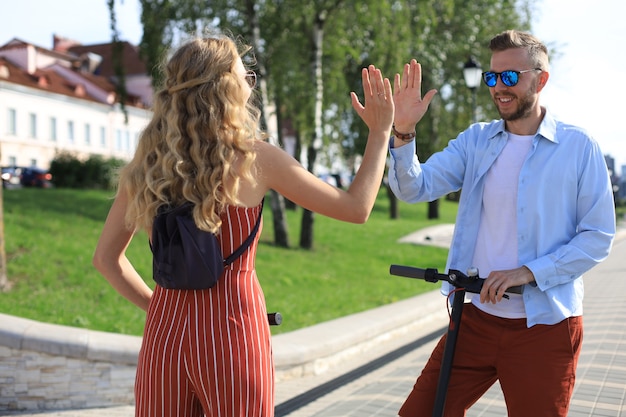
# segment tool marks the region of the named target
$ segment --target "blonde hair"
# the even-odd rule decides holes
[[[197,227],[217,234],[221,224],[220,214],[226,206],[239,204],[237,197],[241,177],[254,183],[252,169],[255,158],[253,142],[262,136],[259,130],[260,111],[245,98],[248,93],[234,69],[237,61],[250,47],[238,47],[236,40],[224,35],[192,39],[178,48],[164,65],[164,85],[155,95],[152,119],[142,133],[133,159],[120,171],[120,191],[127,192],[128,202],[125,220],[127,228],[150,230],[158,209],[163,205],[175,207],[187,202],[194,203],[193,217]],[[235,172],[234,160],[238,161]]]
[[[548,49],[538,38],[528,33],[515,30],[507,30],[493,37],[489,44],[489,48],[492,52],[503,51],[508,49],[521,48],[527,50],[530,63],[533,68],[538,68],[544,71],[549,71],[549,66]]]

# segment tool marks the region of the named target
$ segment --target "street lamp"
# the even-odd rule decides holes
[[[480,83],[482,75],[482,69],[478,63],[470,56],[467,61],[464,65],[463,69],[463,73],[466,85],[471,91],[472,95],[472,119],[473,123],[477,123],[476,106],[476,98],[477,88]]]

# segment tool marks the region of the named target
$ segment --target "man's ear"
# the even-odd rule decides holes
[[[546,71],[542,71],[539,77],[538,83],[537,86],[537,92],[540,92],[545,86],[546,85],[549,78],[549,73]]]

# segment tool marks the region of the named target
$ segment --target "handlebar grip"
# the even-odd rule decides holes
[[[522,294],[523,290],[523,286],[512,286],[514,287],[509,287],[505,292],[517,294]]]
[[[274,312],[272,313],[268,313],[267,315],[269,324],[272,325],[280,325],[282,322],[282,316],[280,312]]]
[[[390,274],[400,276],[412,278],[425,279],[426,275],[426,270],[424,269],[417,268],[399,265],[390,265]]]
[[[477,276],[470,277],[456,270],[450,270],[447,275],[438,273],[436,269],[423,269],[414,267],[392,264],[390,267],[390,274],[404,277],[422,279],[429,282],[446,281],[457,287],[462,288],[471,293],[480,293],[485,279]],[[513,286],[506,290],[507,293],[522,294],[523,290],[523,286]]]

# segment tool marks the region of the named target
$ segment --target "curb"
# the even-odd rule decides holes
[[[277,382],[288,379],[311,375],[320,375],[332,367],[406,333],[415,332],[437,320],[447,321],[447,312],[442,306],[444,299],[438,289],[411,298],[362,312],[339,318],[305,328],[282,334],[273,337],[273,348]]]
[[[320,374],[333,364],[363,352],[398,335],[417,329],[440,316],[445,318],[445,309],[441,309],[442,297],[437,289],[408,299],[272,337],[273,352],[277,375],[283,378]],[[39,322],[0,313],[0,345],[11,349],[24,350],[72,358],[136,365],[142,337],[110,333]]]

